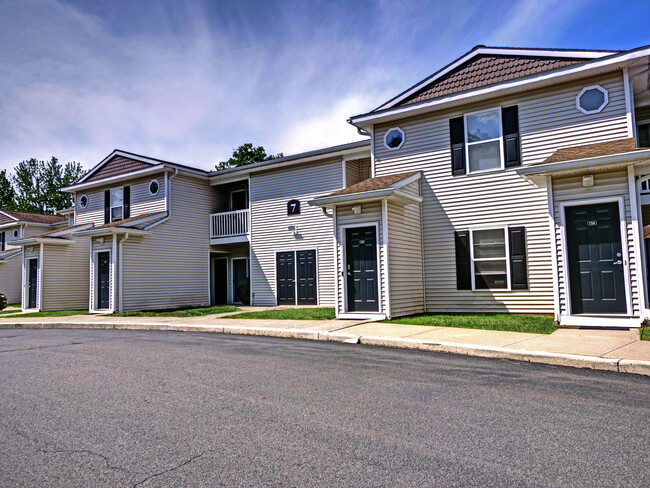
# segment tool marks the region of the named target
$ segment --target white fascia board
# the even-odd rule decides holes
[[[393,188],[398,189],[408,185],[409,184],[421,178],[421,173],[419,170],[417,173],[404,179],[397,182],[391,185]]]
[[[22,248],[18,248],[14,250],[16,252],[10,253],[12,252],[7,252],[2,256],[0,256],[0,264],[1,264],[12,258],[21,254],[22,252]]]
[[[398,117],[407,116],[428,112],[435,109],[439,110],[448,105],[486,96],[497,92],[515,88],[533,88],[529,86],[558,78],[583,74],[591,70],[608,67],[617,63],[622,63],[642,57],[650,55],[650,47],[619,55],[609,56],[605,59],[597,59],[578,66],[571,66],[522,78],[459,93],[403,107],[392,109],[388,108],[379,113],[373,112],[352,117],[348,119],[349,123],[357,127],[366,128],[373,124],[381,122],[385,119],[391,120]]]
[[[59,225],[63,225],[68,222],[48,223],[38,223],[26,221],[16,221],[0,225],[0,229],[2,229],[10,227],[14,227],[18,225],[27,225],[31,227],[55,227]]]
[[[380,110],[387,109],[399,103],[429,84],[447,74],[469,60],[479,55],[489,54],[494,55],[511,55],[526,56],[549,57],[560,57],[590,59],[599,58],[616,54],[616,51],[576,51],[554,50],[519,49],[497,48],[492,48],[486,47],[470,51],[465,55],[458,59],[401,94],[382,105],[374,110]]]
[[[394,188],[388,188],[386,189],[376,190],[340,195],[329,197],[316,198],[307,202],[310,206],[325,206],[343,204],[349,202],[353,202],[361,200],[372,200],[386,198],[394,194],[395,190]]]
[[[543,163],[538,165],[519,168],[516,173],[523,176],[549,174],[566,171],[573,171],[577,170],[595,168],[599,166],[621,164],[625,164],[637,162],[642,163],[647,163],[650,158],[650,149],[647,150],[637,151],[597,157],[574,160],[552,163]]]
[[[146,176],[152,174],[164,171],[171,171],[171,168],[167,167],[163,164],[159,164],[159,165],[110,177],[86,183],[80,183],[67,187],[62,188],[62,191],[68,192],[70,193],[95,187],[108,185],[123,181]]]
[[[112,228],[92,229],[79,231],[74,233],[73,235],[78,236],[85,236],[108,235],[122,235],[127,233],[131,235],[136,235],[140,236],[144,235],[148,235],[152,232],[144,230],[132,228],[116,227],[110,227]]]
[[[18,245],[22,246],[29,245],[44,243],[44,244],[63,245],[68,245],[74,243],[74,239],[64,239],[53,237],[44,237],[40,238],[29,238],[12,241],[11,242],[12,245]]]
[[[15,221],[16,222],[18,222],[18,219],[5,212],[1,210],[0,209],[0,214],[4,215],[9,218]]]

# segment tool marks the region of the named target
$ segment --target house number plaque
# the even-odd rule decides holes
[[[597,221],[593,220],[589,220],[591,221],[587,221],[587,226],[588,226],[592,227],[597,225]]]

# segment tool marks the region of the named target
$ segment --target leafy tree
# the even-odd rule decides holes
[[[275,159],[283,157],[283,153],[279,153],[276,155],[267,155],[266,151],[263,146],[254,147],[252,143],[246,143],[233,150],[232,156],[226,161],[222,161],[215,166],[217,170],[224,170],[229,168],[242,166],[258,162]]]
[[[15,174],[12,178],[15,194],[16,209],[22,211],[53,214],[55,210],[70,207],[72,203],[72,196],[61,191],[61,188],[76,183],[85,173],[80,164],[75,162],[67,163],[64,168],[59,162],[57,158],[52,157],[48,162],[39,161],[34,158],[20,162],[14,169]]]
[[[14,203],[15,193],[13,187],[11,183],[6,174],[6,170],[2,170],[4,171],[0,171],[0,209],[7,209],[11,210],[15,208],[15,201]]]

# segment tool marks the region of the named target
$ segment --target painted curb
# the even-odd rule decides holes
[[[346,343],[446,353],[498,359],[506,359],[579,368],[628,373],[650,376],[650,361],[596,357],[536,351],[511,349],[500,347],[458,343],[439,342],[416,339],[379,336],[360,336],[338,332],[332,332],[297,329],[233,326],[188,325],[169,323],[132,324],[115,322],[87,323],[63,322],[59,323],[47,322],[26,322],[21,323],[0,323],[0,329],[89,329],[146,330],[215,333],[265,336]]]

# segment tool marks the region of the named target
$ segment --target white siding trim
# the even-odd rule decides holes
[[[561,318],[560,299],[559,295],[560,291],[558,272],[557,238],[556,236],[554,204],[553,199],[552,176],[546,176],[546,183],[548,199],[548,214],[549,228],[551,243],[551,252],[552,258],[551,262],[552,266],[553,290],[554,312],[555,321],[559,323]]]
[[[371,136],[370,144],[371,156],[370,178],[374,178],[375,176],[375,139],[374,134],[375,130],[375,126],[373,125],[370,132]]]
[[[570,206],[589,205],[603,203],[610,203],[614,202],[618,203],[619,209],[621,240],[624,263],[624,272],[626,299],[627,315],[633,316],[630,275],[630,266],[628,249],[627,228],[625,213],[624,196],[613,196],[569,201],[564,201],[559,203],[560,215],[560,222],[562,245],[562,254],[564,258],[562,265],[565,278],[565,290],[567,315],[572,315],[572,299],[570,291],[570,287],[569,264],[566,231],[566,222],[565,209]]]
[[[639,289],[639,298],[640,316],[645,319],[650,312],[648,308],[647,269],[646,264],[647,260],[645,243],[643,237],[643,221],[639,194],[641,183],[650,179],[650,175],[643,176],[636,181],[635,170],[633,164],[628,167],[628,179],[630,191],[630,202],[632,218],[634,244],[637,249],[636,269],[637,285]]]
[[[625,102],[626,118],[628,129],[628,138],[635,137],[635,133],[633,109],[633,102],[631,94],[629,76],[628,68],[626,66],[623,70],[623,79]]]
[[[41,311],[42,305],[42,292],[43,274],[42,270],[44,245],[41,241],[39,248],[38,269],[37,294],[37,309]]]
[[[332,217],[333,223],[332,234],[333,248],[335,260],[335,316],[337,319],[340,318],[340,309],[344,310],[344,304],[341,308],[341,298],[339,294],[339,282],[342,271],[340,269],[340,264],[338,256],[338,249],[337,226],[337,213],[336,208],[334,208]],[[325,208],[323,211],[326,212]]]
[[[385,289],[386,305],[385,315],[389,318],[391,317],[390,294],[389,267],[389,263],[388,230],[388,203],[385,198],[382,202],[382,241],[381,246],[384,251],[385,264],[381,269],[380,277],[381,275],[381,287]]]

